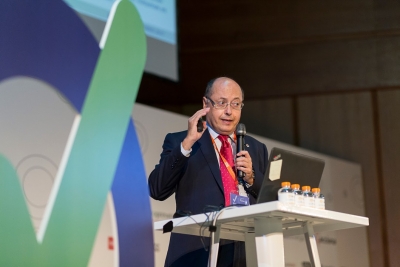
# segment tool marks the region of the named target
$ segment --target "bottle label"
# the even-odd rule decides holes
[[[315,199],[315,204],[316,208],[320,209],[325,210],[325,199],[321,198],[317,198],[319,199]]]
[[[294,197],[293,193],[287,192],[280,192],[282,193],[278,193],[278,200],[284,204],[289,205],[294,205]]]
[[[312,197],[304,197],[304,206],[307,207],[315,208],[315,199]]]
[[[304,199],[303,195],[299,194],[295,194],[294,197],[294,204],[297,206],[304,206]]]

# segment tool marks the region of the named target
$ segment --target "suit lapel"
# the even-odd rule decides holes
[[[208,131],[209,130],[206,130],[198,142],[200,146],[200,149],[203,154],[214,177],[214,178],[222,191],[223,192],[222,178],[221,177],[218,159],[217,160],[216,152],[212,143],[210,135]]]

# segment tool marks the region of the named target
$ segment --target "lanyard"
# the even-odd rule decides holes
[[[215,141],[211,135],[210,136],[215,149],[218,153],[220,157],[220,158],[226,167],[231,177],[235,182],[236,185],[238,185],[238,181],[237,181],[235,173],[230,165],[225,158],[221,155],[220,151],[217,146],[215,142]],[[236,143],[236,136],[234,133],[234,140]],[[222,146],[224,144],[221,144],[221,148]]]

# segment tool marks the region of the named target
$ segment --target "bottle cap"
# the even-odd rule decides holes
[[[313,188],[312,191],[314,193],[320,193],[320,188]]]
[[[292,184],[291,187],[293,189],[300,189],[300,185],[298,184]]]
[[[290,182],[282,182],[281,185],[283,187],[290,187]]]
[[[302,191],[310,191],[310,186],[302,186]]]

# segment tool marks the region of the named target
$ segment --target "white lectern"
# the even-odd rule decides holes
[[[265,203],[243,207],[231,208],[226,209],[221,212],[216,220],[216,231],[212,240],[210,260],[210,267],[215,267],[216,265],[220,238],[241,241],[245,241],[247,267],[284,267],[284,248],[283,237],[295,235],[304,234],[312,267],[321,267],[320,261],[315,238],[314,233],[359,227],[369,225],[369,221],[367,217],[358,216],[337,212],[303,207],[289,206],[283,204],[278,201]],[[206,226],[212,225],[212,221],[208,223],[206,214],[199,214],[188,217],[177,218],[172,220],[174,228],[172,232],[184,234],[196,235],[200,234],[198,223],[206,222]],[[158,221],[154,223],[155,230],[163,230],[163,226],[171,220]],[[208,228],[204,232],[205,237],[210,235]]]

